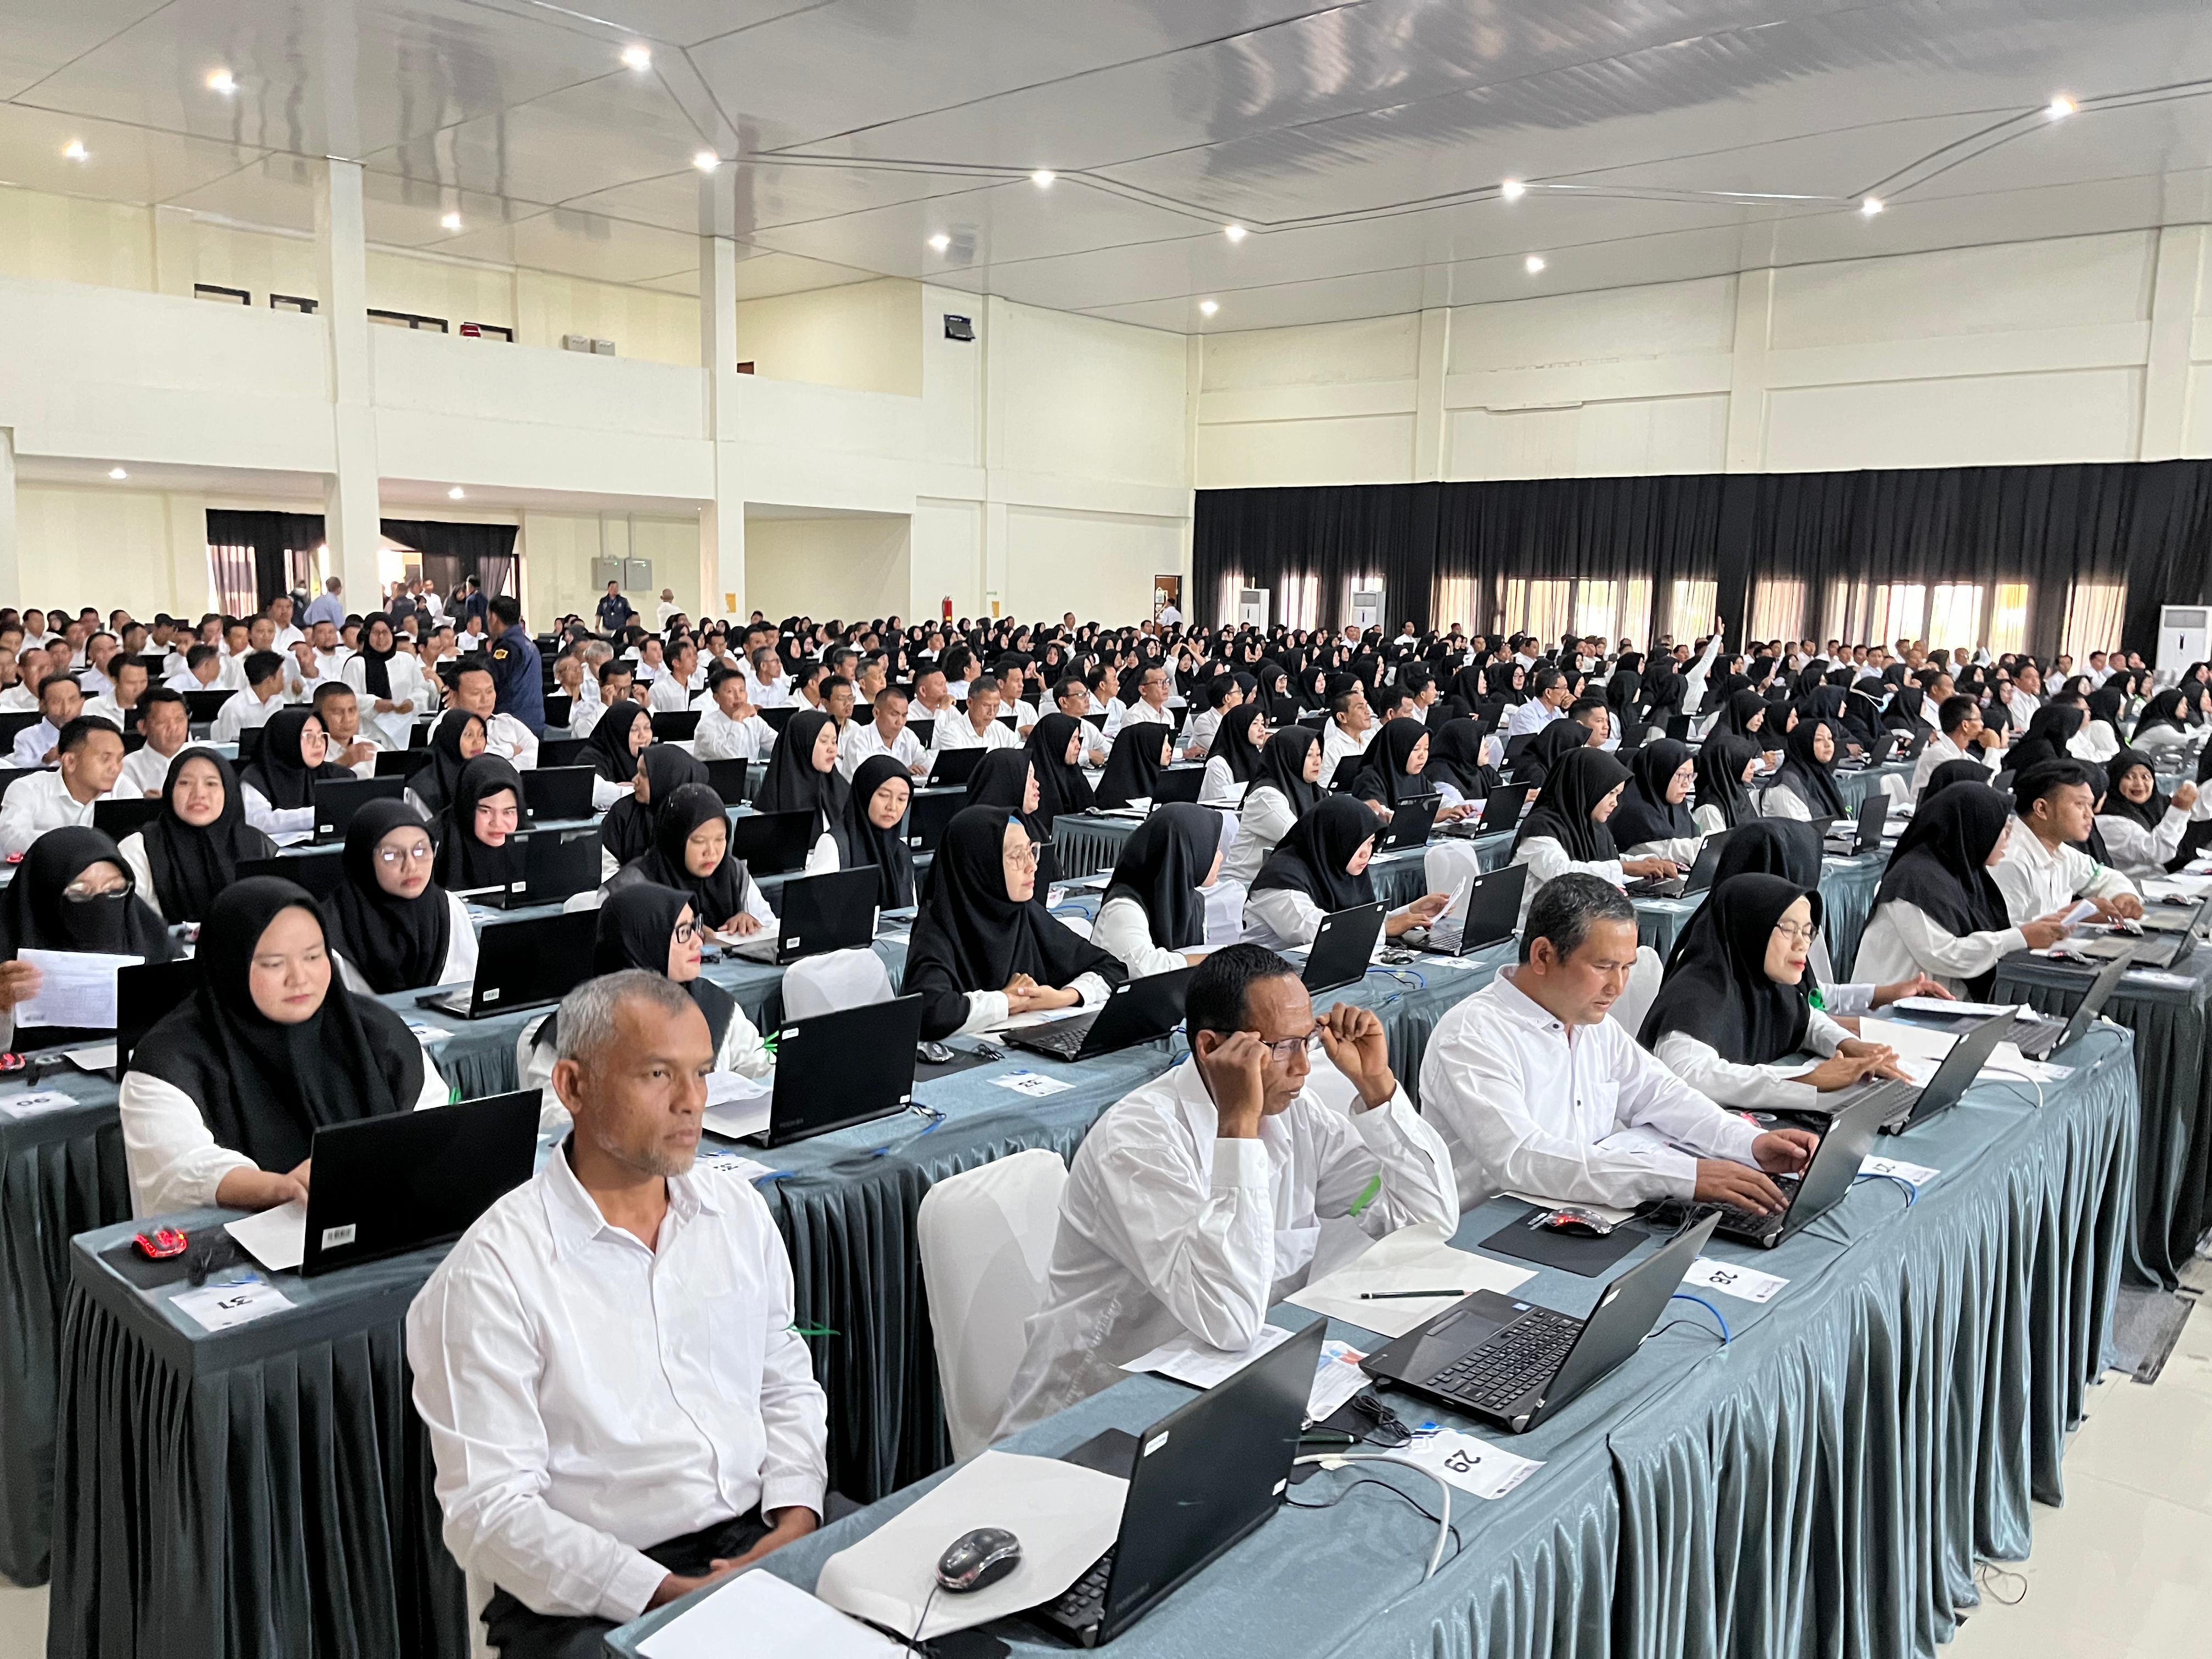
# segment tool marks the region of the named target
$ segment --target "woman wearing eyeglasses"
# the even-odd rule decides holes
[[[327,907],[331,945],[345,985],[354,991],[377,994],[474,980],[478,944],[464,902],[434,880],[436,849],[425,819],[404,800],[378,799],[363,804],[349,825],[342,860],[343,878]]]
[[[1850,1087],[1869,1077],[1902,1078],[1893,1048],[1858,1039],[1812,1003],[1814,985],[1807,967],[1822,912],[1819,896],[1779,876],[1742,873],[1719,883],[1686,926],[1665,979],[1645,1018],[1638,1039],[1686,1084],[1721,1105],[1770,1109],[1812,1109],[1819,1094]],[[1802,1053],[1824,1057],[1808,1070],[1787,1060]]]
[[[10,883],[0,894],[0,1050],[14,1048],[18,1008],[41,988],[40,971],[18,955],[25,949],[131,955],[149,962],[168,962],[179,952],[159,915],[137,895],[133,880],[113,840],[90,827],[67,826],[46,832],[33,843]],[[36,1029],[41,1047],[100,1035],[74,1028],[43,1025]]]

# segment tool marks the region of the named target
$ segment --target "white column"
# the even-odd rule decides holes
[[[1012,327],[1011,308],[1002,301],[985,296],[980,306],[980,343],[983,355],[984,472],[982,591],[971,599],[955,593],[956,612],[988,618],[994,595],[1003,613],[1008,610],[1011,542],[1008,504],[1004,497],[1006,472],[1009,459],[1008,426],[1016,416],[1008,356],[995,347],[1001,331]]]
[[[1756,472],[1764,470],[1767,400],[1766,374],[1772,314],[1775,273],[1771,267],[1741,272],[1736,278],[1736,300],[1727,434],[1726,470],[1730,472]]]
[[[2150,460],[2177,459],[2187,453],[2187,418],[2191,374],[2191,347],[2196,306],[2206,246],[2206,226],[2194,224],[2167,227],[2160,232],[2151,305],[2138,459]]]
[[[15,461],[13,429],[0,427],[0,605],[20,606],[22,602],[20,567]]]
[[[705,382],[705,422],[713,453],[713,496],[702,511],[700,525],[701,591],[704,611],[740,621],[747,613],[745,586],[744,495],[738,459],[742,376],[738,374],[735,309],[736,244],[729,236],[706,236],[700,239],[701,351]]]
[[[325,502],[326,538],[330,550],[329,573],[341,577],[349,609],[367,611],[378,603],[380,508],[366,292],[362,170],[358,163],[331,158],[322,164],[315,181],[315,232],[334,431],[334,470],[328,477]]]
[[[1449,360],[1451,312],[1446,307],[1425,309],[1420,313],[1417,368],[1413,453],[1410,481],[1416,483],[1439,481],[1445,477],[1447,430],[1444,390]]]

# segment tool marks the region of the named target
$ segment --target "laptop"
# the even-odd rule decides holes
[[[1834,1116],[1847,1112],[1870,1100],[1881,1103],[1880,1132],[1896,1134],[1954,1106],[1978,1077],[2000,1041],[2004,1040],[2015,1023],[2010,1012],[1984,1018],[1960,1034],[1925,1086],[1907,1080],[1883,1079],[1821,1096],[1814,1109]]]
[[[588,738],[545,738],[541,741],[538,757],[538,767],[549,769],[565,768],[576,763],[588,743]]]
[[[774,1148],[902,1112],[910,1105],[921,1023],[921,997],[913,994],[785,1022],[773,1035],[777,1056],[773,1091],[756,1126],[732,1137]],[[715,1133],[727,1133],[732,1114],[724,1107]]]
[[[1073,1645],[1093,1649],[1108,1644],[1269,1519],[1282,1503],[1304,1431],[1307,1402],[1320,1359],[1326,1322],[1317,1319],[1136,1436],[1111,1429],[1076,1448],[1065,1460],[1128,1479],[1117,1542],[1060,1597],[1023,1615]]]
[[[574,714],[574,701],[569,694],[548,690],[543,693],[544,724],[549,727],[566,729],[569,724]]]
[[[744,758],[702,762],[709,786],[714,787],[726,806],[737,806],[744,804],[749,763]]]
[[[374,775],[378,778],[398,777],[404,780],[429,763],[433,757],[433,751],[426,748],[419,749],[410,749],[380,750],[375,760]]]
[[[1151,799],[1155,806],[1170,803],[1197,803],[1204,779],[1205,766],[1184,766],[1165,768],[1157,775]]]
[[[913,734],[926,752],[933,743],[936,722],[933,717],[909,715],[906,728]],[[911,688],[907,688],[907,695],[911,697]]]
[[[532,1176],[536,1158],[540,1093],[534,1089],[449,1104],[434,1110],[410,1111],[317,1128],[313,1143],[314,1173],[306,1212],[301,1277],[307,1278],[456,1239],[499,1198]]]
[[[1529,868],[1526,864],[1514,864],[1472,878],[1462,902],[1450,915],[1431,929],[1429,941],[1422,947],[1433,953],[1457,957],[1514,939],[1518,929],[1520,909]],[[1449,921],[1459,924],[1456,944],[1446,945],[1437,942],[1436,933]]]
[[[536,768],[522,772],[525,805],[532,821],[588,819],[596,816],[592,804],[592,782],[597,772],[589,766]]]
[[[1361,1362],[1369,1375],[1519,1433],[1537,1425],[1627,1358],[1649,1334],[1719,1224],[1713,1214],[1686,1228],[1662,1249],[1607,1285],[1589,1319],[1582,1320],[1492,1291],[1478,1291]]]
[[[236,689],[218,688],[208,690],[185,691],[184,695],[190,724],[203,725],[213,720],[223,705],[233,696],[241,695]]]
[[[116,1076],[119,1079],[137,1046],[150,1028],[197,990],[203,973],[195,959],[180,959],[165,963],[149,963],[121,967],[117,971]]]
[[[779,738],[793,718],[807,705],[801,702],[785,704],[775,707],[757,708],[757,711]]]
[[[1890,804],[1888,796],[1880,789],[1869,789],[1861,804],[1854,828],[1836,838],[1824,842],[1825,851],[1841,856],[1854,856],[1875,851],[1881,848]]]
[[[129,836],[142,830],[161,812],[164,801],[161,796],[116,799],[100,799],[94,803],[92,828],[119,843]]]
[[[965,788],[923,788],[916,790],[911,797],[906,826],[908,846],[915,852],[935,850],[951,819],[969,804]]]
[[[270,877],[296,884],[320,901],[332,896],[343,880],[342,850],[337,847],[259,860],[241,860],[237,866],[238,880],[258,877]]]
[[[1677,714],[1668,718],[1664,726],[1665,737],[1676,741],[1684,741],[1688,738],[1692,723],[1692,716],[1687,714]]]
[[[791,811],[743,813],[730,820],[729,855],[744,862],[753,877],[800,871],[812,843],[815,813],[811,808]]]
[[[702,711],[698,709],[685,709],[678,711],[655,711],[650,715],[655,741],[675,742],[690,740],[694,738]]]
[[[1432,793],[1406,800],[1396,807],[1392,817],[1376,837],[1375,854],[1418,848],[1427,844],[1442,797]]]
[[[2147,906],[2141,934],[2116,930],[2070,944],[2070,948],[2090,959],[2103,962],[2126,960],[2135,968],[2169,969],[2193,951],[2197,928],[2203,923],[2212,899],[2187,908],[2155,905]]]
[[[2045,1021],[2017,1037],[2017,1044],[2026,1058],[2039,1060],[2079,1039],[2097,1018],[2133,962],[2132,952],[2115,956],[2100,969],[2063,1027],[2057,1021]]]
[[[595,910],[581,910],[543,917],[523,918],[484,927],[479,935],[479,953],[473,984],[467,988],[440,988],[416,997],[416,1005],[469,1021],[495,1016],[516,1008],[554,1004],[589,975],[598,919]]]
[[[878,919],[878,873],[872,865],[812,875],[794,876],[784,884],[778,898],[778,927],[726,948],[728,955],[742,959],[787,964],[800,958],[840,950],[868,947],[874,939]]]
[[[1682,876],[1673,878],[1644,877],[1628,882],[1624,890],[1629,896],[1675,898],[1705,890],[1716,878],[1723,845],[1734,832],[1731,829],[1705,836],[1690,867]]]
[[[265,737],[265,726],[241,727],[235,740],[237,764],[241,768],[260,757]]]
[[[523,878],[505,888],[460,890],[469,902],[491,909],[510,909],[559,902],[601,884],[600,834],[596,824],[552,826],[524,833],[517,838],[523,849]]]
[[[989,750],[976,747],[939,750],[934,757],[927,781],[931,785],[942,787],[965,786]]]
[[[1368,970],[1388,908],[1383,902],[1378,902],[1324,915],[1311,944],[1301,978],[1310,994],[1318,994],[1363,981]]]
[[[325,844],[343,840],[356,814],[368,801],[381,799],[398,799],[403,796],[406,786],[404,778],[373,777],[369,779],[324,780],[314,782],[313,798],[315,822],[313,841]]]
[[[1720,1235],[1767,1249],[1774,1248],[1833,1207],[1849,1193],[1873,1144],[1886,1109],[1878,1098],[1865,1098],[1832,1116],[1811,1160],[1802,1174],[1780,1174],[1771,1177],[1790,1201],[1782,1212],[1761,1215],[1729,1204],[1717,1206]]]
[[[1338,763],[1328,786],[1330,792],[1341,793],[1350,789],[1365,758],[1364,752],[1355,751],[1343,757]]]
[[[1130,979],[1114,988],[1100,1009],[1006,1033],[1006,1043],[1072,1063],[1167,1036],[1182,1022],[1185,998],[1194,968]]]

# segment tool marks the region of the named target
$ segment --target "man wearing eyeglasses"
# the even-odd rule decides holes
[[[1348,1216],[1374,1238],[1419,1222],[1452,1231],[1459,1218],[1450,1153],[1414,1110],[1392,1073],[1382,1025],[1371,1011],[1341,1003],[1318,1021],[1297,970],[1272,951],[1241,943],[1216,952],[1194,970],[1184,1007],[1192,1059],[1119,1101],[1088,1133],[1069,1173],[1043,1307],[1027,1324],[1029,1343],[996,1432],[1004,1435],[1101,1390],[1122,1376],[1120,1365],[1178,1337],[1236,1352],[1252,1346],[1270,1304],[1305,1285],[1324,1219]],[[1356,1095],[1350,1113],[1325,1103],[1309,1081],[1316,1047]]]

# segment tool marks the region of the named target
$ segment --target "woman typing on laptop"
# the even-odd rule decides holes
[[[1372,878],[1367,872],[1379,826],[1370,808],[1350,794],[1328,796],[1299,820],[1260,869],[1245,903],[1243,941],[1279,950],[1312,944],[1326,915],[1376,902]],[[1382,936],[1394,938],[1435,921],[1449,905],[1451,895],[1434,892],[1385,917]]]
[[[619,870],[603,890],[610,897],[627,886],[646,882],[684,892],[696,915],[712,933],[740,938],[774,926],[777,918],[744,864],[728,856],[728,822],[723,800],[710,786],[688,783],[675,789],[657,810],[653,846]]]
[[[1607,823],[1620,802],[1629,778],[1628,769],[1611,756],[1594,748],[1577,747],[1565,754],[1549,773],[1540,800],[1518,827],[1512,861],[1530,866],[1523,895],[1521,915],[1524,922],[1534,900],[1545,884],[1569,873],[1589,873],[1621,888],[1628,878],[1648,875],[1670,878],[1680,872],[1673,860],[1658,857],[1621,857]]]
[[[1212,888],[1220,872],[1222,815],[1207,806],[1174,802],[1157,809],[1127,842],[1115,865],[1092,932],[1093,942],[1117,957],[1133,977],[1171,972],[1204,959],[1207,908],[1203,890]]]

